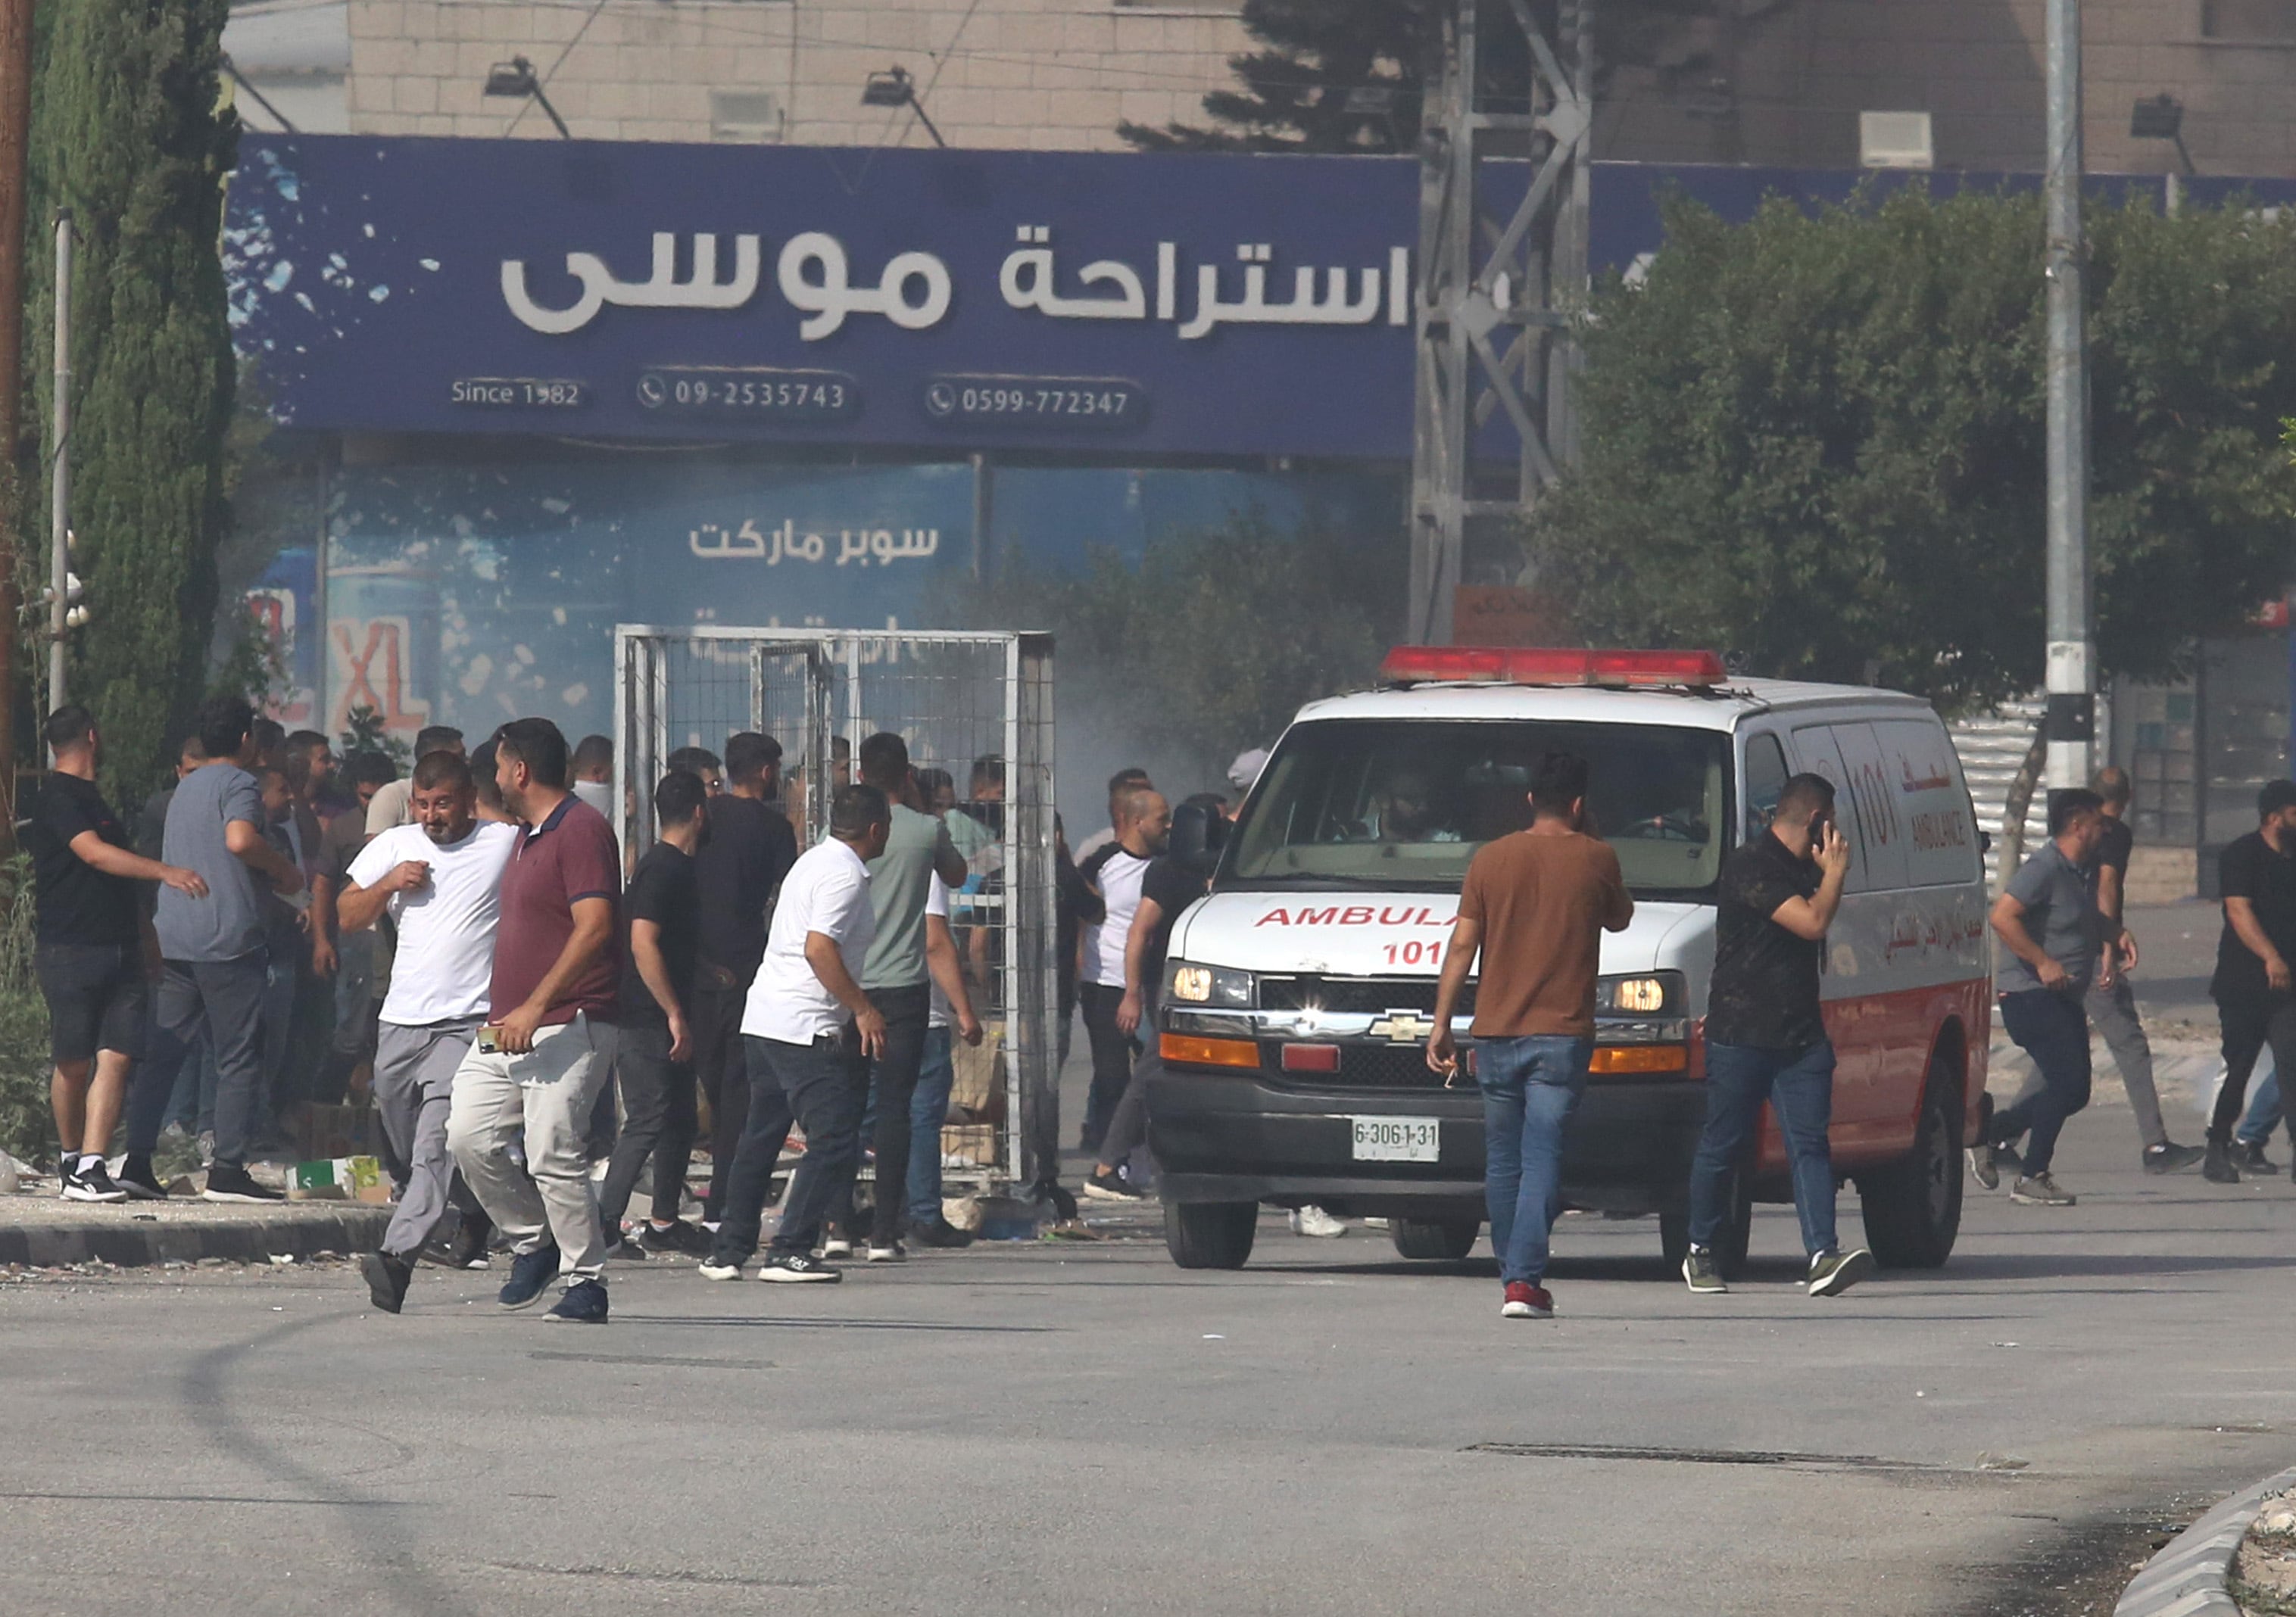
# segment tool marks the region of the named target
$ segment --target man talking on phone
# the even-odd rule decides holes
[[[1727,1291],[1713,1247],[1725,1215],[1731,1172],[1741,1167],[1766,1100],[1775,1106],[1788,1149],[1795,1205],[1808,1259],[1806,1284],[1809,1296],[1839,1295],[1872,1271],[1874,1260],[1864,1248],[1844,1254],[1837,1246],[1835,1186],[1828,1136],[1835,1057],[1821,1016],[1820,972],[1825,935],[1841,901],[1851,851],[1833,817],[1834,788],[1820,775],[1803,773],[1787,780],[1767,830],[1732,853],[1720,870],[1714,969],[1706,1031],[1708,1117],[1693,1165],[1689,1248],[1682,1271],[1693,1293]]]

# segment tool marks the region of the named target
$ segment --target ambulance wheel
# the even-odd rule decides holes
[[[1932,1066],[1913,1150],[1905,1157],[1858,1178],[1867,1244],[1879,1264],[1885,1268],[1927,1269],[1944,1265],[1957,1237],[1964,1193],[1961,1114],[1956,1064],[1941,1058]]]
[[[1390,1221],[1390,1239],[1399,1256],[1410,1260],[1456,1261],[1466,1258],[1480,1231],[1480,1221],[1469,1220],[1452,1221],[1396,1218]]]
[[[1259,1208],[1253,1202],[1187,1204],[1167,1202],[1164,1207],[1167,1248],[1175,1264],[1184,1269],[1241,1269],[1247,1262],[1254,1244]]]

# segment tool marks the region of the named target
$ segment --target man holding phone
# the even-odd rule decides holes
[[[1989,921],[2012,958],[2001,966],[1997,985],[2002,1026],[2032,1060],[2042,1083],[2033,1093],[1992,1116],[1985,1133],[1969,1150],[1972,1174],[1983,1188],[1993,1189],[2000,1184],[2000,1159],[2019,1137],[2030,1132],[2012,1200],[2029,1205],[2070,1207],[2077,1198],[2056,1185],[2050,1172],[2055,1144],[2066,1119],[2087,1107],[2091,1090],[2090,1041],[2083,1000],[2103,949],[2116,948],[2123,968],[2137,965],[2136,941],[2098,908],[2093,867],[2106,831],[2102,798],[2092,790],[2070,789],[2052,793],[2047,816],[2051,839],[2024,862],[1993,906]]]
[[[1840,1295],[1873,1270],[1873,1256],[1862,1248],[1844,1254],[1837,1246],[1835,1185],[1828,1135],[1835,1056],[1822,1019],[1820,974],[1825,935],[1841,902],[1851,849],[1834,820],[1834,788],[1822,777],[1805,772],[1786,780],[1768,829],[1729,855],[1719,876],[1715,960],[1707,1023],[1707,1119],[1693,1164],[1690,1203],[1690,1247],[1682,1271],[1692,1292],[1714,1294],[1728,1290],[1713,1249],[1725,1216],[1731,1172],[1741,1166],[1766,1100],[1775,1107],[1790,1158],[1794,1198],[1808,1261],[1805,1285],[1809,1296]]]

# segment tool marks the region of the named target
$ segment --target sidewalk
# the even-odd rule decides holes
[[[56,1267],[96,1260],[125,1268],[213,1260],[260,1262],[275,1256],[309,1257],[324,1253],[348,1254],[373,1247],[388,1224],[390,1208],[338,1202],[300,1202],[262,1205],[212,1204],[180,1195],[165,1202],[96,1205],[63,1201],[53,1179],[32,1181],[14,1195],[0,1195],[0,1266]]]

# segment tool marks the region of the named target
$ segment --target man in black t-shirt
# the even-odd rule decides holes
[[[699,897],[694,853],[708,829],[707,789],[699,775],[674,769],[655,788],[653,798],[660,839],[640,860],[621,895],[627,933],[619,993],[620,1034],[614,1060],[626,1117],[599,1195],[600,1217],[609,1251],[619,1241],[622,1213],[649,1159],[654,1164],[652,1213],[642,1237],[649,1249],[693,1251],[700,1247],[699,1233],[676,1217],[696,1125],[692,1034],[688,1017],[697,959]]]
[[[67,706],[48,717],[42,733],[54,755],[54,768],[30,806],[20,840],[34,862],[37,926],[34,966],[51,1019],[53,1110],[60,1141],[60,1176],[66,1200],[123,1202],[131,1191],[113,1183],[103,1157],[125,1101],[130,1065],[142,1052],[146,1005],[145,920],[138,880],[161,881],[192,899],[205,899],[208,886],[197,873],[139,856],[94,783],[101,747],[92,715],[82,706]],[[157,1197],[160,1192],[146,1156],[122,1165],[139,1196]]]
[[[700,894],[698,959],[688,1018],[693,1039],[693,1069],[711,1109],[712,1174],[703,1209],[705,1221],[718,1220],[726,1179],[747,1121],[749,1086],[740,1026],[748,989],[765,952],[770,909],[779,886],[799,853],[790,821],[773,804],[780,797],[780,743],[760,732],[741,732],[728,738],[724,761],[725,789],[709,799],[709,831],[694,857]],[[681,1181],[686,1164],[673,1164]]]
[[[2128,1097],[2143,1144],[2141,1164],[2146,1173],[2165,1175],[2202,1161],[2202,1149],[2169,1141],[2157,1095],[2150,1045],[2140,1019],[2126,966],[2127,945],[2118,942],[2106,945],[2083,1000],[2090,1022],[2105,1041]],[[2127,873],[2135,838],[2126,818],[2133,794],[2128,772],[2110,765],[2096,773],[2091,786],[2103,803],[2102,838],[2095,862],[2097,911],[2112,924],[2122,922]]]
[[[1809,1262],[1806,1283],[1809,1295],[1839,1295],[1873,1270],[1872,1255],[1862,1248],[1845,1254],[1837,1247],[1834,1184],[1828,1137],[1835,1056],[1822,1019],[1820,975],[1825,935],[1841,903],[1851,851],[1834,818],[1834,788],[1821,776],[1805,773],[1786,781],[1768,829],[1730,854],[1720,871],[1715,960],[1706,1028],[1708,1116],[1693,1166],[1685,1281],[1694,1294],[1727,1290],[1713,1246],[1722,1226],[1730,1175],[1742,1166],[1764,1102],[1774,1105],[1787,1147],[1796,1207]]]
[[[2226,919],[2210,992],[2218,1007],[2226,1074],[2211,1115],[2203,1175],[2212,1182],[2237,1183],[2241,1175],[2230,1155],[2232,1138],[2244,1106],[2250,1075],[2261,1049],[2269,1042],[2278,1071],[2284,1115],[2296,1123],[2296,982],[2290,962],[2296,960],[2296,780],[2268,781],[2259,793],[2259,829],[2228,844],[2219,859],[2219,886]]]

